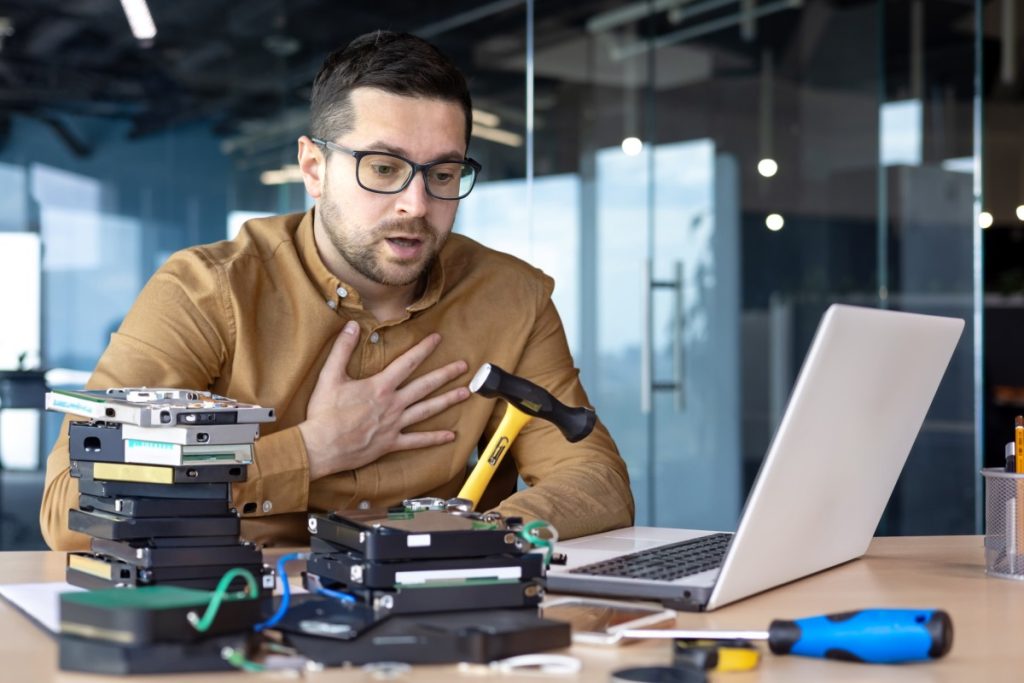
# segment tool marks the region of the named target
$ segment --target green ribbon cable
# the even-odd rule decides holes
[[[242,651],[229,647],[225,647],[222,651],[221,655],[224,660],[237,669],[250,672],[260,672],[268,670],[265,666],[248,659]]]
[[[554,546],[558,538],[557,530],[548,522],[541,520],[535,520],[524,525],[518,534],[522,539],[537,547],[545,548],[545,568],[549,566],[554,552]],[[535,532],[543,527],[549,530],[551,538],[547,539],[538,536]]]
[[[258,596],[258,586],[255,578],[251,572],[246,569],[237,567],[229,570],[224,574],[216,587],[204,613],[200,619],[195,612],[188,613],[188,619],[191,625],[199,632],[207,632],[215,618],[220,606],[227,594],[227,589],[233,579],[241,575],[246,581],[246,587],[250,597],[254,598]]]

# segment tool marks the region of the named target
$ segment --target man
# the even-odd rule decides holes
[[[465,384],[482,362],[491,362],[538,384],[569,405],[587,405],[551,295],[553,281],[529,265],[450,232],[459,200],[471,190],[480,166],[466,157],[471,127],[471,100],[462,74],[430,44],[411,35],[379,32],[362,36],[328,57],[314,83],[311,99],[311,135],[298,140],[298,158],[307,192],[317,201],[312,212],[249,221],[235,240],[191,248],[176,254],[151,278],[98,363],[88,387],[138,386],[199,388],[277,409],[277,422],[264,425],[246,482],[233,485],[233,501],[242,516],[242,537],[264,543],[305,544],[306,512],[389,505],[413,496],[455,497],[466,478],[468,457],[495,429],[505,405],[471,396]],[[547,520],[566,538],[631,524],[634,512],[626,468],[601,423],[587,439],[571,445],[547,422],[533,419],[514,442],[509,454],[528,487],[496,505],[501,513]],[[70,477],[66,434],[49,455],[41,518],[44,537],[55,550],[85,547],[89,539],[67,530],[67,509],[77,506],[77,485]],[[499,471],[480,506],[485,510],[513,492],[515,469]]]

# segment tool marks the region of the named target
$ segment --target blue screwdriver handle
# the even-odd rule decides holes
[[[952,646],[953,628],[949,615],[943,610],[873,609],[810,617],[791,621],[775,620],[769,626],[769,647],[775,654],[790,654],[871,663],[895,663],[936,659],[946,654]]]

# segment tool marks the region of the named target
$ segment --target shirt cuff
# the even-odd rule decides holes
[[[259,438],[254,445],[254,462],[248,466],[248,476],[246,481],[233,484],[232,491],[233,505],[242,517],[255,517],[294,512],[305,512],[308,506],[309,488],[309,477],[308,460],[303,438],[297,425]]]

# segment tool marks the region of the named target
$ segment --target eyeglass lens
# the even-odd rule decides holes
[[[414,172],[413,166],[403,159],[385,154],[368,154],[359,159],[357,174],[359,182],[363,187],[372,191],[389,193],[401,190],[408,182]],[[474,185],[476,171],[470,164],[462,162],[444,162],[430,165],[426,169],[426,180],[429,193],[436,197],[448,199],[460,198],[468,194]]]

